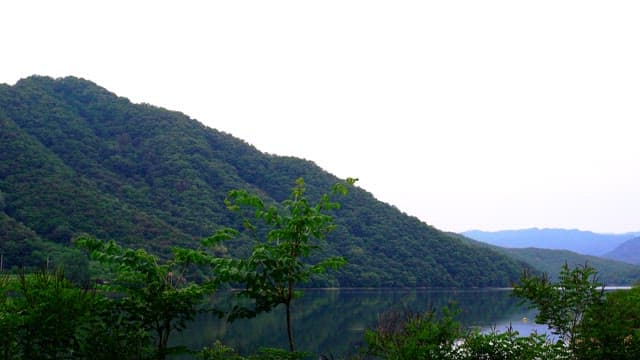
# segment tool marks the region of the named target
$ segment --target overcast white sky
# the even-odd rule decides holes
[[[488,230],[540,227],[576,228],[601,232],[640,231],[640,1],[454,1],[299,1],[3,1],[0,5],[0,82],[11,84],[31,74],[58,76],[73,75],[89,79],[121,96],[183,112],[209,126],[240,137],[265,152],[307,158],[340,177],[359,177],[359,184],[380,199],[443,230],[462,231],[476,228]]]

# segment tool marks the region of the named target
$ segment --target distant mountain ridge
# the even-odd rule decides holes
[[[621,244],[613,250],[603,255],[607,258],[625,262],[627,263],[640,265],[640,237],[636,237],[626,241]]]
[[[640,264],[632,264],[615,259],[586,255],[567,250],[549,249],[544,249],[532,247],[522,248],[512,248],[502,247],[490,244],[459,235],[463,239],[469,242],[480,244],[526,263],[528,268],[534,271],[548,274],[552,280],[557,280],[561,269],[562,265],[567,264],[571,267],[580,266],[587,264],[598,270],[598,280],[604,284],[610,286],[623,285],[632,285],[638,282],[640,278]]]
[[[640,266],[630,264],[616,260],[593,256],[580,254],[566,250],[556,250],[533,248],[502,248],[505,253],[530,264],[533,268],[537,269],[550,275],[553,280],[557,280],[561,267],[565,263],[571,267],[580,266],[587,264],[598,270],[598,277],[599,281],[606,285],[631,285],[640,279]]]
[[[623,234],[601,234],[588,231],[560,229],[546,229],[532,228],[519,230],[487,231],[475,230],[463,232],[462,234],[472,239],[502,247],[511,248],[526,248],[531,247],[545,249],[567,250],[586,255],[598,256],[602,256],[606,253],[611,251],[624,242],[635,237],[640,236],[640,232],[636,232]]]
[[[308,160],[265,154],[245,142],[220,131],[209,128],[183,114],[144,104],[134,104],[89,81],[72,77],[55,79],[33,75],[11,86],[0,83],[0,250],[4,255],[4,268],[23,265],[40,266],[46,261],[52,265],[74,261],[79,256],[63,256],[72,238],[79,233],[88,233],[102,239],[114,239],[126,246],[143,247],[160,254],[166,254],[173,245],[196,246],[199,239],[224,226],[242,227],[241,218],[225,209],[223,200],[230,189],[244,189],[259,194],[267,201],[281,201],[287,197],[296,178],[304,177],[310,198],[317,198],[339,180]],[[324,246],[325,255],[343,255],[349,263],[336,274],[314,280],[312,286],[382,287],[475,287],[508,286],[518,279],[524,263],[491,249],[461,240],[458,236],[445,233],[376,199],[363,189],[356,187],[340,201],[343,207],[335,213],[337,227]],[[220,253],[246,254],[251,244],[247,236],[227,243]],[[302,131],[291,136],[312,136]]]

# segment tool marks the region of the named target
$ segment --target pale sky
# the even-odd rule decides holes
[[[83,77],[129,99],[180,111],[208,125],[241,138],[265,152],[307,158],[338,177],[360,177],[359,185],[384,201],[441,229],[451,231],[557,227],[616,233],[640,230],[640,1],[452,1],[301,1],[18,1],[0,2],[0,83],[11,84],[32,74]]]

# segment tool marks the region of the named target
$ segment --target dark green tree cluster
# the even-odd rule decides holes
[[[0,328],[2,332],[0,343],[0,353],[3,359],[162,359],[180,349],[167,345],[171,331],[181,331],[194,316],[207,289],[195,284],[182,284],[172,274],[173,263],[159,264],[157,258],[144,251],[122,248],[112,243],[105,243],[88,238],[78,239],[78,244],[91,250],[92,256],[106,264],[112,264],[115,275],[108,286],[81,287],[67,280],[61,270],[53,272],[44,271],[10,277],[6,275],[0,281]]]
[[[65,279],[62,272],[51,273],[47,271],[26,275],[22,272],[16,280],[6,276],[0,278],[0,329],[3,335],[0,341],[0,353],[7,359],[103,358],[108,359],[164,359],[169,355],[188,351],[182,347],[169,345],[169,334],[182,331],[200,310],[205,311],[203,300],[206,295],[211,295],[222,285],[238,284],[243,287],[237,297],[250,301],[239,301],[229,311],[209,309],[231,321],[239,317],[252,317],[281,305],[285,306],[289,350],[267,349],[261,351],[258,358],[301,358],[303,354],[295,352],[290,312],[293,299],[301,294],[294,289],[316,274],[321,274],[330,268],[336,269],[345,263],[343,259],[329,257],[317,263],[309,262],[310,255],[320,249],[322,240],[333,228],[333,218],[328,212],[339,207],[327,193],[315,205],[306,198],[304,182],[299,178],[290,198],[279,204],[265,206],[261,199],[244,191],[231,191],[227,200],[230,210],[247,205],[254,207],[256,218],[263,220],[271,229],[264,239],[256,237],[251,254],[246,258],[221,257],[204,249],[173,248],[174,258],[164,261],[142,249],[132,249],[119,246],[114,241],[104,242],[86,235],[75,239],[75,245],[89,252],[92,259],[106,266],[104,273],[114,275],[100,280],[108,282],[96,288],[82,288]],[[209,266],[211,277],[204,283],[188,282],[185,271],[194,265]],[[201,242],[208,248],[239,232],[225,228]],[[349,178],[346,183],[334,185],[332,194],[346,194],[348,186],[356,181]],[[199,354],[206,358],[225,348],[206,349]],[[245,227],[252,231],[257,229],[247,220]]]
[[[596,269],[587,264],[571,268],[565,264],[562,268],[557,282],[550,281],[546,275],[535,276],[525,273],[520,282],[514,289],[514,294],[528,300],[539,312],[536,318],[536,322],[547,324],[560,338],[570,351],[573,359],[585,360],[606,359],[636,359],[640,357],[640,306],[639,299],[640,289],[635,287],[630,290],[622,290],[606,292],[598,280]]]
[[[136,250],[121,247],[112,241],[107,243],[87,237],[82,237],[75,241],[77,245],[90,251],[92,258],[113,268],[116,275],[112,284],[105,288],[111,292],[124,296],[117,300],[117,311],[120,319],[124,319],[123,325],[130,329],[136,329],[136,334],[143,339],[153,337],[157,358],[163,358],[172,351],[168,344],[170,333],[184,330],[189,321],[192,321],[205,294],[209,293],[213,290],[201,285],[187,282],[183,275],[183,266],[174,260],[163,263],[158,263],[158,258],[140,249]]]
[[[640,287],[635,287],[627,291],[616,291],[608,293],[603,301],[589,308],[584,315],[579,336],[585,341],[577,347],[578,357],[584,359],[618,359],[625,360],[638,359],[640,355]]]

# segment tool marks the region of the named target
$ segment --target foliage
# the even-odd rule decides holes
[[[546,359],[569,360],[573,358],[569,349],[561,342],[552,343],[544,334],[539,335],[534,333],[524,337],[520,336],[518,332],[511,329],[504,332],[497,332],[493,331],[489,333],[473,332],[462,339],[453,349],[448,358],[454,360],[476,360],[480,359],[493,360],[533,360]]]
[[[116,300],[117,304],[116,310],[121,318],[125,318],[127,326],[132,324],[139,329],[136,333],[137,337],[142,337],[146,334],[153,333],[155,337],[157,359],[164,359],[166,355],[179,350],[168,346],[169,337],[172,331],[182,331],[186,326],[187,322],[192,320],[197,312],[197,308],[203,297],[210,289],[194,283],[187,283],[175,263],[171,262],[160,264],[157,257],[141,249],[130,249],[121,247],[114,242],[104,242],[84,236],[76,240],[77,246],[90,250],[92,258],[103,263],[112,265],[117,276],[114,282],[105,288],[123,296]]]
[[[127,359],[134,360],[153,359],[158,357],[150,338],[149,332],[143,327],[139,318],[130,316],[123,310],[122,303],[114,299],[104,296],[98,296],[93,311],[91,321],[85,328],[85,335],[79,342],[82,353],[92,360]]]
[[[18,277],[1,276],[0,281],[0,329],[3,335],[0,341],[0,355],[5,359],[27,358],[32,359],[66,358],[91,359],[163,359],[169,354],[185,350],[181,347],[168,347],[169,333],[183,330],[187,322],[193,319],[203,295],[211,289],[192,283],[186,285],[175,264],[170,262],[159,264],[157,258],[145,251],[123,248],[112,242],[105,243],[89,237],[82,237],[77,240],[77,245],[91,251],[93,258],[112,266],[116,277],[112,282],[107,278],[98,292],[91,288],[82,288],[66,279],[62,271],[51,272],[41,271],[27,275],[20,273]]]
[[[305,194],[305,184],[302,179],[298,179],[290,197],[278,205],[274,204],[266,206],[260,198],[243,190],[232,190],[225,202],[231,211],[238,211],[244,207],[252,208],[255,219],[263,221],[269,229],[264,240],[259,240],[257,227],[245,218],[244,227],[253,234],[255,243],[249,256],[245,259],[211,259],[201,252],[190,252],[181,250],[177,254],[184,262],[206,263],[213,264],[217,282],[233,282],[242,284],[242,290],[238,292],[238,296],[253,301],[248,305],[240,304],[235,306],[229,315],[230,322],[238,317],[252,317],[261,312],[269,311],[280,304],[285,306],[287,334],[291,353],[295,350],[291,320],[291,302],[300,294],[295,291],[295,287],[310,280],[315,275],[323,274],[329,269],[337,269],[346,263],[342,257],[329,257],[313,262],[310,256],[320,250],[320,243],[334,228],[333,217],[327,212],[339,208],[339,204],[332,201],[329,194],[323,195],[317,203],[312,204]],[[239,235],[236,230],[225,228],[220,230],[213,236],[204,240],[203,245],[207,246],[216,245],[222,240]],[[346,195],[347,189],[344,184],[338,183],[332,187],[332,195],[339,194]],[[352,186],[356,179],[347,179],[346,183]]]
[[[305,352],[293,351],[287,351],[282,349],[272,348],[260,348],[256,355],[249,356],[248,360],[300,360],[308,358],[309,354]]]
[[[0,273],[0,335],[0,354],[1,358],[6,360],[14,357],[11,355],[17,352],[17,344],[16,331],[18,323],[18,318],[15,314],[13,305],[9,300],[8,294],[10,290],[10,277],[4,273]]]
[[[452,313],[444,307],[443,315],[438,317],[433,310],[422,315],[410,312],[388,312],[381,315],[376,329],[366,331],[365,340],[367,344],[366,355],[370,355],[387,360],[398,359],[495,360],[503,360],[574,359],[570,349],[561,342],[552,343],[545,335],[532,334],[526,337],[521,337],[518,332],[511,329],[501,333],[497,332],[483,333],[475,331],[464,335],[459,323],[453,320]]]
[[[605,301],[589,308],[584,315],[581,332],[581,340],[576,347],[576,353],[580,359],[613,359],[628,360],[640,358],[640,288],[635,287],[630,290],[607,291]]]
[[[514,287],[514,295],[530,301],[531,307],[537,308],[536,322],[546,324],[567,343],[572,351],[574,351],[580,334],[580,325],[585,313],[591,306],[595,306],[602,302],[604,287],[597,281],[597,271],[587,264],[570,269],[568,265],[564,264],[560,272],[558,283],[551,282],[546,274],[542,276],[531,276],[526,270],[524,273],[519,284]]]
[[[210,347],[206,347],[196,353],[196,359],[201,360],[242,360],[246,358],[239,355],[234,349],[223,344],[218,340]]]
[[[226,346],[219,341],[216,341],[213,346],[204,348],[196,354],[196,359],[201,360],[301,360],[307,358],[310,354],[302,352],[292,352],[280,349],[268,348],[261,348],[256,354],[245,357],[238,354],[233,348]]]
[[[454,313],[444,308],[441,316],[437,316],[436,311],[429,311],[423,314],[419,314],[409,311],[392,311],[384,313],[379,317],[377,329],[365,331],[365,340],[367,344],[367,354],[376,356],[391,360],[409,359],[447,359],[457,341],[462,335],[461,325],[453,320]]]
[[[43,263],[41,256],[38,256],[38,252],[44,249],[44,245],[41,238],[34,232],[30,229],[7,215],[0,208],[0,253],[2,256],[2,270],[8,270],[22,266],[30,267],[39,266]]]
[[[4,359],[37,359],[80,358],[88,356],[81,345],[87,334],[87,329],[93,321],[96,295],[91,289],[79,289],[66,280],[61,270],[53,273],[42,271],[27,275],[21,273],[10,285],[7,279],[2,281],[3,289],[0,312],[0,327],[2,331],[2,339],[0,343],[0,353]],[[11,291],[12,296],[7,297],[7,291]]]
[[[279,203],[288,197],[291,183],[300,177],[306,178],[307,196],[315,202],[338,179],[309,161],[265,154],[245,142],[219,131],[208,128],[182,114],[143,104],[134,104],[88,81],[72,77],[57,79],[34,76],[20,81],[12,86],[0,85],[0,190],[4,199],[4,212],[13,224],[21,224],[31,232],[10,239],[12,255],[4,257],[13,266],[40,266],[24,263],[40,247],[29,244],[34,237],[69,247],[71,238],[85,232],[99,239],[116,239],[120,245],[141,248],[169,259],[172,246],[187,246],[223,227],[240,228],[243,222],[239,215],[226,211],[223,202],[229,190],[242,189],[261,194],[266,203]],[[453,235],[444,233],[378,200],[362,189],[355,188],[342,203],[341,216],[335,222],[335,230],[327,236],[326,255],[348,257],[349,264],[327,276],[312,278],[306,286],[391,287],[474,287],[507,286],[517,280],[522,264],[492,250],[466,243]],[[225,245],[220,251],[235,257],[244,257],[251,253],[254,244],[246,238]]]

